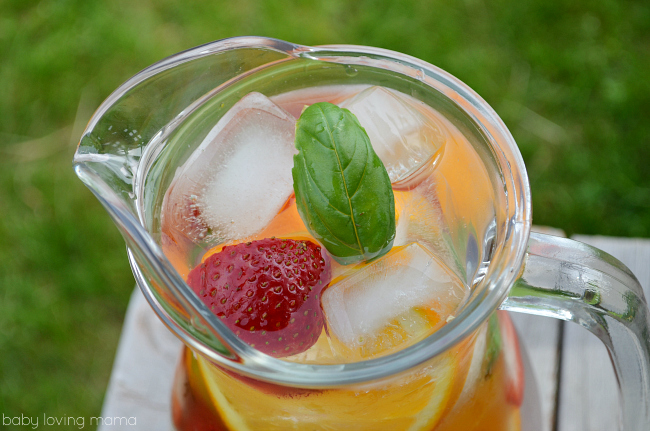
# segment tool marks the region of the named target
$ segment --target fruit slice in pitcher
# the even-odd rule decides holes
[[[524,372],[522,359],[518,339],[514,325],[507,311],[498,311],[500,325],[504,348],[504,356],[507,376],[506,396],[509,403],[519,406],[523,403],[524,389]]]
[[[297,389],[281,387],[277,392],[260,390],[259,385],[247,379],[225,373],[199,355],[196,360],[212,402],[216,407],[222,419],[231,429],[279,431],[296,428],[295,419],[299,414],[301,429],[317,430],[348,429],[375,431],[380,430],[405,430],[420,431],[434,429],[445,413],[454,403],[464,378],[462,367],[458,364],[458,355],[452,352],[444,352],[426,366],[396,381],[378,382],[369,386],[316,390]],[[254,412],[250,407],[251,400],[256,400]]]

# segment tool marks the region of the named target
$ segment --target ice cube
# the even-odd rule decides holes
[[[193,154],[177,171],[163,203],[163,225],[172,225],[173,229],[182,232],[194,241],[213,239],[225,242],[253,235],[267,225],[287,201],[293,191],[291,169],[293,165],[295,125],[295,118],[260,93],[250,93],[237,102],[213,127]]]
[[[431,252],[448,267],[454,269],[457,274],[463,274],[462,264],[460,267],[449,237],[449,228],[446,221],[447,217],[440,201],[439,188],[447,185],[445,179],[440,176],[426,178],[414,189],[407,191],[394,191],[395,199],[395,206],[399,216],[396,222],[396,234],[393,246],[399,246],[417,242]],[[453,206],[447,210],[453,212]],[[445,196],[451,196],[448,191]],[[455,216],[452,212],[451,217]]]
[[[334,104],[338,104],[354,96],[370,86],[363,84],[356,84],[354,85],[327,85],[300,89],[272,96],[271,100],[280,106],[296,118],[299,118],[305,107],[318,102],[328,102]]]
[[[433,155],[443,146],[447,137],[444,126],[434,118],[423,114],[420,110],[422,106],[420,102],[403,94],[382,87],[374,86],[339,104],[341,107],[349,109],[357,118],[366,131],[375,151],[384,164],[388,172],[391,182],[397,181],[416,169]]]
[[[470,291],[456,276],[418,243],[412,243],[407,246],[395,248],[388,254],[328,287],[323,293],[322,304],[333,349],[344,357],[352,359],[363,359],[392,352],[423,338],[442,326],[464,301]]]

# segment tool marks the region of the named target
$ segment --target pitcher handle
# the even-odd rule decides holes
[[[625,431],[650,431],[650,315],[640,282],[625,265],[605,252],[577,241],[531,232],[524,268],[500,309],[546,316],[576,322],[596,335],[607,347],[615,369],[622,401],[622,424]]]

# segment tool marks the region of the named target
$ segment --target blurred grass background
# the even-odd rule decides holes
[[[391,1],[375,0],[314,2],[310,0],[260,2],[254,0],[181,2],[166,0],[100,2],[83,0],[36,1],[0,0],[0,412],[6,415],[97,416],[99,412],[125,310],[133,284],[122,239],[94,197],[78,181],[71,168],[72,155],[83,128],[97,106],[116,87],[139,70],[168,55],[212,40],[239,35],[262,35],[310,45],[340,43],[377,46],[407,53],[442,67],[471,86],[497,110],[517,140],[529,170],[536,224],[552,225],[573,233],[650,237],[650,100],[650,4],[644,1],[585,0],[515,0]]]

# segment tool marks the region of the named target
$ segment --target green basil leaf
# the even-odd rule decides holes
[[[348,264],[377,257],[386,253],[392,246],[395,234],[395,215],[394,198],[389,177],[383,164],[374,151],[367,134],[354,115],[349,111],[327,102],[320,102],[312,105],[305,109],[297,123],[295,142],[298,154],[294,156],[294,165],[292,172],[297,205],[300,216],[311,233],[322,242],[334,259],[343,264]]]

